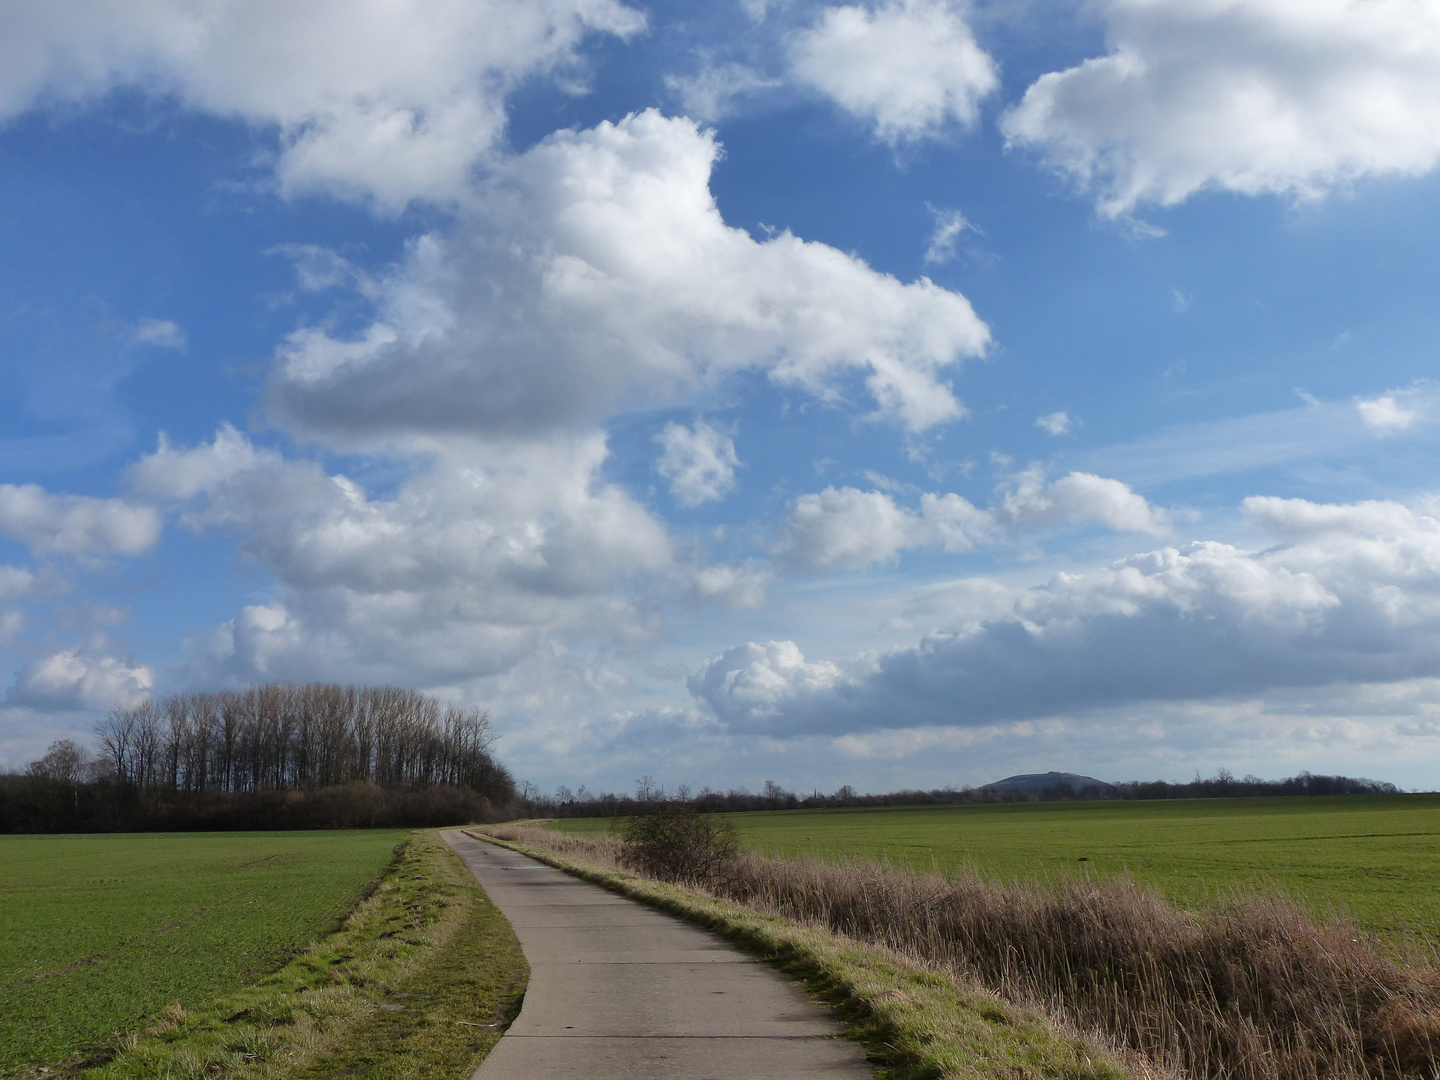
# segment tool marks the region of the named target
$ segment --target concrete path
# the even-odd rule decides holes
[[[513,926],[532,971],[521,1014],[474,1075],[474,1080],[547,1080],[565,1077],[685,1080],[873,1080],[859,1046],[842,1038],[826,1011],[780,974],[741,953],[711,933],[505,849],[477,841],[456,829],[441,833]]]

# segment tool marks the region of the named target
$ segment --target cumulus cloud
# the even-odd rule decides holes
[[[1074,422],[1067,412],[1062,410],[1040,416],[1035,420],[1035,425],[1050,434],[1057,436],[1069,433]]]
[[[37,555],[100,556],[113,554],[136,555],[151,549],[160,536],[160,517],[152,507],[132,504],[121,499],[52,494],[35,484],[0,484],[0,534],[22,541]]]
[[[705,601],[715,601],[733,608],[758,608],[765,603],[772,574],[767,568],[752,562],[743,564],[721,564],[699,568],[694,574],[693,587],[696,598]]]
[[[6,5],[0,9],[0,121],[40,104],[95,99],[122,85],[174,98],[187,107],[242,120],[279,133],[276,179],[285,195],[316,191],[372,200],[383,208],[398,209],[414,198],[452,200],[464,190],[477,159],[496,143],[505,125],[505,96],[524,79],[573,65],[576,47],[588,33],[632,35],[645,26],[644,16],[614,0],[473,0],[439,5],[413,0],[323,0],[302,4],[236,4],[211,0],[142,0],[120,6],[100,0],[58,0],[38,6]]]
[[[824,491],[800,496],[790,506],[776,544],[777,555],[790,564],[808,568],[853,567],[890,559],[903,549],[915,545],[913,540],[920,523],[918,517],[899,507],[889,495],[878,491],[863,491],[850,487],[827,487]]]
[[[1163,512],[1150,505],[1146,499],[1118,480],[1081,472],[1073,472],[1047,485],[1042,470],[1034,467],[1019,474],[1012,490],[1006,492],[994,510],[997,519],[1013,528],[1032,528],[1063,524],[1100,524],[1119,531],[1131,531],[1157,536],[1168,534],[1169,530]]]
[[[721,499],[735,487],[735,468],[740,464],[732,440],[703,421],[697,421],[692,429],[673,422],[668,423],[655,440],[663,449],[656,470],[670,482],[671,491],[682,505],[690,507]]]
[[[681,574],[664,527],[622,490],[598,476],[607,453],[603,437],[589,436],[504,450],[464,448],[419,460],[391,498],[374,498],[352,479],[254,445],[241,433],[223,427],[209,444],[179,449],[165,442],[132,469],[131,482],[153,499],[174,501],[189,528],[232,531],[245,554],[274,573],[279,585],[273,601],[248,608],[204,644],[201,651],[241,676],[302,677],[304,670],[353,673],[378,665],[392,677],[473,677],[505,669],[555,631],[579,627],[616,634],[644,633],[644,616],[614,587],[633,574]]]
[[[891,559],[904,549],[935,545],[949,551],[967,551],[993,531],[993,518],[956,494],[924,494],[918,514],[899,507],[890,495],[877,491],[863,491],[850,487],[829,487],[821,492],[803,495],[792,502],[775,543],[776,554],[787,564],[806,569],[858,567]]]
[[[1107,24],[1108,54],[1039,78],[1001,122],[1011,143],[1032,148],[1083,186],[1096,190],[1102,213],[1121,216],[1143,203],[1173,205],[1206,188],[1311,198],[1336,185],[1369,175],[1415,175],[1431,170],[1440,156],[1440,9],[1406,0],[1107,0],[1099,6]]]
[[[1364,423],[1379,435],[1390,435],[1404,431],[1412,426],[1420,417],[1419,412],[1400,403],[1392,393],[1368,400],[1362,399],[1356,401],[1356,407]]]
[[[731,721],[740,718],[750,721],[770,719],[776,715],[782,702],[830,693],[843,678],[840,669],[832,663],[807,663],[798,647],[791,641],[749,642],[730,649],[711,662],[699,673],[689,677],[687,684],[691,693],[706,702],[722,720]]]
[[[1022,472],[1011,484],[1002,486],[997,502],[982,510],[957,494],[924,493],[915,512],[901,507],[889,493],[844,487],[803,495],[792,502],[774,543],[775,553],[784,562],[802,569],[852,568],[890,560],[906,549],[928,547],[958,553],[998,540],[1008,533],[1070,525],[1100,524],[1111,529],[1160,535],[1168,532],[1163,512],[1119,481],[1083,473],[1071,473],[1047,485],[1042,471],[1037,468]]]
[[[874,7],[850,6],[828,7],[812,27],[796,35],[791,44],[791,73],[799,81],[823,93],[848,112],[872,126],[876,137],[892,145],[938,134],[949,121],[971,127],[978,117],[979,103],[999,85],[994,61],[978,46],[957,5],[940,0],[888,0]]]
[[[423,236],[380,288],[378,320],[352,337],[338,338],[317,326],[295,332],[280,353],[266,393],[274,413],[296,430],[344,444],[459,432],[500,438],[532,436],[594,422],[620,404],[666,400],[736,370],[756,369],[829,400],[839,400],[846,379],[862,375],[880,413],[918,432],[963,413],[943,374],[964,357],[981,355],[990,335],[965,298],[922,279],[908,285],[876,272],[854,256],[783,233],[761,243],[723,222],[707,185],[719,147],[692,122],[649,111],[585,131],[562,131],[497,169],[454,234]]]
[[[1090,572],[1061,574],[1042,586],[1011,591],[1007,612],[997,613],[994,590],[987,590],[985,616],[973,620],[955,611],[950,628],[927,636],[917,645],[840,664],[809,662],[793,647],[741,646],[718,657],[691,680],[691,690],[734,730],[845,732],[888,726],[977,725],[1061,715],[1148,701],[1179,701],[1265,693],[1286,688],[1385,683],[1440,676],[1440,522],[1396,503],[1334,505],[1265,497],[1244,502],[1249,521],[1278,540],[1269,550],[1251,551],[1212,541],[1150,551]]]
[[[127,706],[146,696],[154,684],[154,670],[143,665],[133,665],[108,655],[87,655],[75,650],[58,652],[29,661],[19,671],[6,696],[7,704],[48,712],[72,711],[84,709],[99,710]]]
[[[150,498],[184,500],[219,489],[238,476],[265,468],[275,471],[284,467],[278,452],[257,450],[248,438],[229,424],[223,424],[211,443],[188,449],[175,449],[164,432],[159,433],[157,449],[130,467],[128,478],[132,487],[141,494]]]

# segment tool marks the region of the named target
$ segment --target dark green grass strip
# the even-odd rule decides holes
[[[345,1038],[334,1051],[289,1074],[296,1080],[352,1078],[362,1080],[395,1080],[418,1077],[465,1080],[494,1046],[519,1010],[528,972],[512,929],[496,907],[480,896],[464,921],[443,947],[432,950],[432,954],[386,1003],[404,1005],[402,1010],[382,1010]]]

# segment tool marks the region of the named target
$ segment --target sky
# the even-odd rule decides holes
[[[794,0],[311,0],[24,0],[0,6],[0,762],[15,768],[141,697],[273,681],[395,683],[491,710],[503,762],[541,791],[662,785],[876,791],[980,784],[1009,774],[1060,769],[1114,780],[1337,771],[1430,791],[1440,778],[1440,386],[1432,379],[1440,330],[1440,3],[1430,0],[883,0],[853,5]]]

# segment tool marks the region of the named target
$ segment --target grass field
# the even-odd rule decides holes
[[[858,857],[948,873],[972,869],[985,876],[1009,880],[1085,874],[1108,876],[1127,874],[1185,906],[1203,906],[1222,894],[1239,890],[1279,891],[1317,912],[1339,910],[1388,937],[1412,936],[1436,944],[1440,936],[1440,795],[1015,804],[974,806],[760,812],[730,815],[746,847],[768,854],[816,856],[830,861]],[[577,819],[556,823],[570,832],[597,832],[610,827],[607,819]]]
[[[187,1008],[248,984],[277,968],[301,946],[334,930],[391,860],[393,848],[408,835],[401,830],[317,833],[39,836],[0,836],[0,1075],[26,1062],[57,1061],[117,1031],[132,1029],[176,1000]]]
[[[76,1072],[74,1061],[48,1073],[22,1072],[14,1080],[44,1080],[44,1076],[81,1076],[98,1080],[140,1080],[223,1077],[229,1080],[400,1080],[409,1077],[469,1077],[519,1010],[529,971],[510,925],[436,831],[422,830],[411,834],[373,893],[350,912],[340,929],[315,941],[279,969],[252,984],[189,1009],[169,1005],[155,1023],[115,1040],[80,1064],[95,1066]]]

